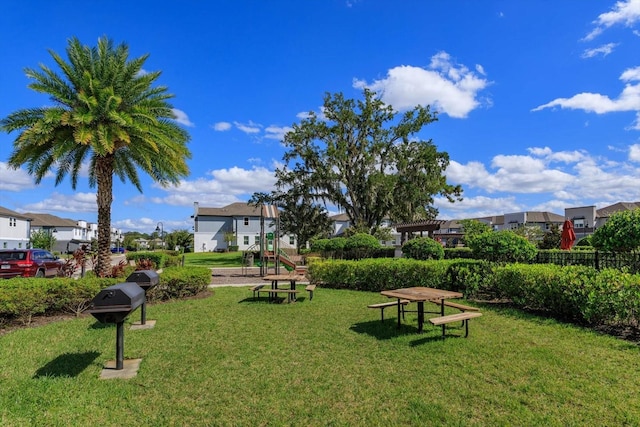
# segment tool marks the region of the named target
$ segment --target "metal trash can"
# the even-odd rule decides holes
[[[145,293],[145,300],[141,307],[141,324],[144,325],[146,324],[146,293],[151,289],[159,284],[159,276],[157,272],[153,270],[140,270],[134,272],[127,277],[126,281],[135,283],[143,289]]]
[[[251,252],[246,255],[246,266],[249,267],[253,267],[254,265],[254,254]]]
[[[124,366],[124,321],[129,314],[144,303],[145,299],[145,293],[143,289],[135,283],[121,283],[106,288],[100,291],[93,299],[90,307],[87,311],[95,317],[100,323],[116,323],[117,327],[116,346],[116,370],[122,370]]]

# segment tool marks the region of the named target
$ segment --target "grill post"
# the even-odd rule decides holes
[[[124,320],[117,323],[117,327],[116,348],[116,370],[122,370],[124,367]]]
[[[145,298],[145,302],[142,303],[141,308],[141,325],[145,325],[146,323],[146,300]]]

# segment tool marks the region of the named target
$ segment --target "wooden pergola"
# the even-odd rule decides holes
[[[395,224],[394,227],[401,235],[400,244],[402,245],[407,239],[407,233],[420,233],[420,237],[424,237],[424,233],[426,232],[428,237],[433,238],[433,232],[440,229],[440,226],[446,222],[445,220],[420,220],[422,221],[417,221]]]

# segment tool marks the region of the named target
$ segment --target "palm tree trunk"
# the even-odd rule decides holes
[[[113,182],[113,156],[97,157],[96,164],[97,190],[98,222],[98,251],[97,266],[95,266],[95,272],[98,277],[105,277],[111,273],[110,245],[111,223],[112,188]]]

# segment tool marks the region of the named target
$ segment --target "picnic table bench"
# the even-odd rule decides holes
[[[470,319],[482,316],[482,313],[475,311],[476,312],[465,312],[459,313],[443,316],[431,318],[429,320],[434,326],[442,325],[442,338],[445,339],[445,330],[444,325],[450,323],[460,321],[462,321],[465,328],[465,339],[468,335],[468,322]]]
[[[379,308],[381,311],[381,322],[384,322],[384,309],[388,307],[396,307],[400,304],[400,310],[402,318],[404,319],[404,311],[405,313],[404,307],[410,302],[407,300],[399,300],[397,301],[380,303],[372,304],[368,305],[368,308],[372,308],[374,309]]]
[[[269,300],[275,299],[276,294],[287,294],[287,301],[290,303],[295,301],[295,295],[300,291],[293,289],[277,289],[269,288],[265,289],[261,288],[256,290],[257,294],[264,293],[268,293],[269,297]]]

